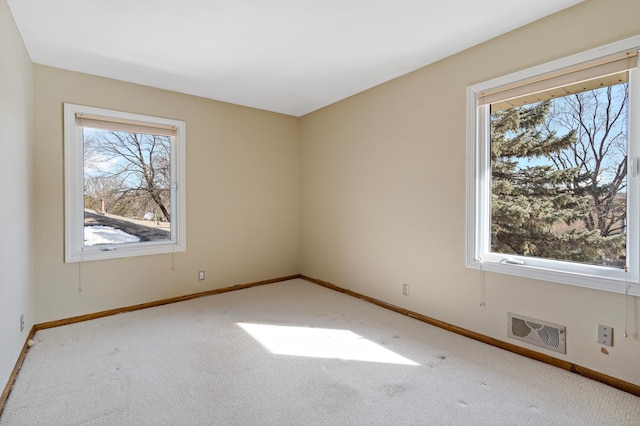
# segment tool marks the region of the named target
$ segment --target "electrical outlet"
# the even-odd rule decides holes
[[[201,281],[205,280],[205,271],[199,271],[198,274],[198,280]]]
[[[409,296],[409,284],[403,283],[402,292],[403,295],[405,296]]]
[[[598,327],[598,343],[608,346],[613,346],[613,328],[599,324]]]
[[[24,330],[25,322],[24,318],[24,314],[21,314],[20,319],[20,331],[22,332]]]

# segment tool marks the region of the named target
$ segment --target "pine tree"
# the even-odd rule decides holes
[[[575,130],[559,137],[543,125],[550,107],[549,101],[538,103],[491,113],[492,226],[491,231],[491,249],[495,252],[560,260],[595,263],[602,257],[602,250],[606,242],[599,230],[590,230],[581,225],[592,211],[588,195],[576,194],[574,188],[591,179],[589,173],[577,167],[559,168],[547,159],[560,152],[569,149],[576,141]]]

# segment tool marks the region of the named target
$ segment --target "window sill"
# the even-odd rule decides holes
[[[627,294],[633,296],[640,296],[640,284],[636,282],[626,281],[624,279],[608,278],[586,274],[562,271],[524,264],[516,264],[502,263],[494,261],[487,261],[473,260],[465,265],[469,268],[527,278],[569,285],[620,294]]]
[[[80,251],[66,253],[66,263],[112,259],[138,256],[162,254],[167,254],[186,251],[185,247],[178,244],[173,241],[160,242],[154,241],[155,242],[129,244],[105,245],[86,247]]]

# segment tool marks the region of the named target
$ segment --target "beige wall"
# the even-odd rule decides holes
[[[35,210],[36,308],[38,323],[243,283],[259,281],[298,273],[300,245],[299,208],[300,186],[299,120],[295,118],[127,83],[36,65],[34,69]],[[187,127],[187,251],[182,253],[67,264],[63,260],[64,239],[62,106],[65,102],[185,120]],[[197,270],[205,270],[207,279],[203,282],[197,281]]]
[[[32,189],[32,89],[32,66],[5,0],[0,0],[0,127],[2,134],[0,141],[0,234],[4,240],[0,247],[0,394],[9,377],[28,334],[34,323],[34,293],[32,273]],[[20,317],[25,314],[25,330],[20,332]]]
[[[331,282],[378,299],[502,340],[518,343],[506,337],[508,311],[567,325],[567,355],[547,353],[640,385],[640,303],[638,298],[627,297],[627,317],[623,316],[625,298],[621,295],[490,273],[484,275],[484,306],[480,306],[483,280],[482,272],[465,268],[465,115],[466,89],[469,85],[640,33],[640,3],[636,0],[591,0],[577,6],[313,113],[302,118],[302,248],[301,273]],[[615,345],[606,356],[596,342],[597,323],[613,326],[615,330]],[[410,297],[401,296],[402,283],[410,283]],[[629,337],[622,337],[626,321]]]

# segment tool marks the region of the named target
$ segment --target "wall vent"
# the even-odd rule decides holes
[[[508,313],[508,336],[515,339],[552,350],[564,354],[566,353],[566,344],[565,337],[566,327],[564,326],[524,316],[518,314]]]

